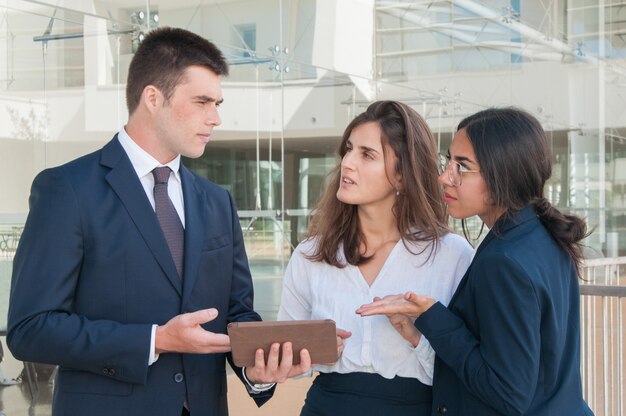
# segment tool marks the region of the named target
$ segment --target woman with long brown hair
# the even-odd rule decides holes
[[[316,365],[319,373],[307,395],[301,415],[429,415],[431,406],[431,390],[434,353],[428,342],[415,328],[411,320],[402,315],[362,319],[354,313],[357,307],[372,298],[409,290],[427,293],[445,304],[449,301],[470,260],[471,248],[462,238],[448,232],[441,190],[437,182],[437,149],[432,133],[423,119],[407,105],[392,101],[380,101],[372,104],[347,126],[339,147],[341,161],[331,175],[331,180],[311,219],[308,238],[297,247],[290,260],[284,279],[279,319],[330,319],[352,334],[340,333],[345,339],[343,353],[335,365]]]

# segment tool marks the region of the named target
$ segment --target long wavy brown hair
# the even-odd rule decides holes
[[[432,133],[425,121],[417,112],[405,104],[394,101],[379,101],[373,103],[347,126],[338,149],[338,155],[342,160],[346,152],[346,143],[354,128],[373,121],[379,125],[382,133],[381,138],[384,152],[391,147],[397,159],[395,170],[401,177],[400,184],[401,188],[392,209],[405,247],[410,250],[408,242],[426,242],[420,253],[430,247],[430,255],[436,250],[439,238],[448,232],[446,212],[441,188],[438,183],[438,155],[436,143]],[[361,248],[365,243],[358,216],[358,206],[344,203],[338,200],[336,196],[341,181],[341,161],[329,175],[330,179],[327,187],[311,216],[308,237],[316,237],[317,243],[313,253],[308,257],[313,261],[322,261],[342,269],[346,265],[338,254],[341,246],[347,263],[354,265],[364,264],[372,258],[363,255]]]

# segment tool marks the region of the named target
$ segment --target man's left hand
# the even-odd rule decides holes
[[[267,363],[265,361],[263,349],[257,349],[255,356],[255,366],[246,368],[246,376],[251,383],[281,383],[290,378],[304,373],[310,370],[311,366],[311,360],[309,352],[305,349],[300,350],[300,363],[293,366],[293,351],[291,342],[285,342],[282,346],[282,358],[279,363],[279,354],[281,346],[278,342],[271,345]]]

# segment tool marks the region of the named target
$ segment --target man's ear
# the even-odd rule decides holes
[[[159,89],[152,85],[147,85],[144,89],[142,93],[141,99],[147,110],[152,114],[158,107],[162,105],[164,99],[163,95]]]

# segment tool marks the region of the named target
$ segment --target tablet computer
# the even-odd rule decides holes
[[[254,367],[256,349],[263,348],[266,362],[269,354],[269,349],[273,343],[291,342],[293,347],[293,364],[298,364],[300,360],[300,349],[307,349],[311,357],[312,364],[331,364],[336,362],[338,358],[336,335],[336,326],[334,320],[305,320],[262,322],[235,322],[228,324],[227,330],[230,338],[232,354],[235,365],[242,367]]]

